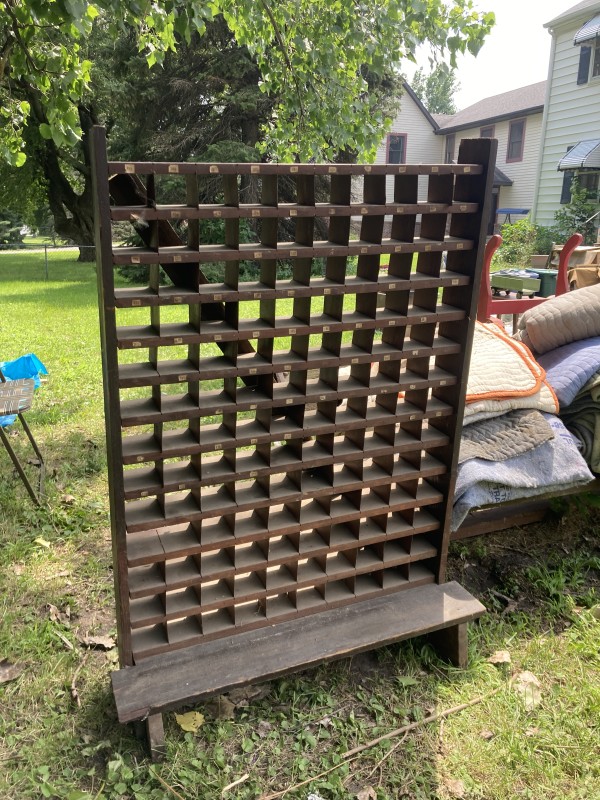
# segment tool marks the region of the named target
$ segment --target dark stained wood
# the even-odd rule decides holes
[[[434,632],[428,635],[431,643],[438,652],[441,657],[446,659],[451,662],[455,667],[464,668],[468,665],[468,636],[467,623],[463,622]]]
[[[149,746],[151,758],[155,762],[159,762],[163,760],[166,755],[166,747],[164,735],[164,728],[162,714],[154,714],[146,717],[146,734]]]
[[[465,620],[482,611],[472,598],[460,600],[443,583],[456,451],[486,205],[491,185],[493,152],[489,141],[463,146],[457,165],[386,165],[106,163],[103,139],[96,134],[96,183],[99,199],[99,269],[111,494],[122,669],[130,693],[146,664],[155,664],[150,685],[138,684],[150,706],[138,712],[155,719],[150,736],[161,741],[160,712],[172,702],[181,703],[227,688],[224,653],[248,652],[250,674],[234,677],[232,686],[429,630],[451,628],[443,643],[456,661],[462,659]],[[144,246],[120,248],[111,242],[110,227],[114,220],[130,220],[142,233]],[[149,280],[130,287],[114,287],[112,276],[115,265],[148,265]],[[202,204],[200,188],[208,175],[216,188],[217,203]],[[173,204],[160,205],[161,175],[168,175]],[[255,241],[245,242],[240,234],[243,221],[250,220]],[[293,195],[292,202],[280,203],[280,180]],[[301,644],[280,647],[282,631]],[[202,271],[204,263],[219,277],[209,284]],[[196,678],[169,666],[182,661]],[[161,265],[174,285],[160,285]],[[427,201],[419,201],[419,183],[427,186]],[[201,220],[223,220],[222,226],[201,226]],[[257,202],[243,203],[245,186]],[[114,205],[108,203],[109,175]]]
[[[483,534],[490,533],[542,521],[552,509],[552,499],[589,493],[594,494],[600,493],[600,478],[596,478],[594,481],[584,486],[556,491],[551,496],[547,495],[532,499],[528,498],[496,505],[475,510],[469,514],[458,529],[451,534],[451,540],[455,541]]]
[[[152,657],[131,668],[122,669],[111,674],[119,721],[124,722],[142,719],[243,686],[332,660],[347,657],[369,649],[438,630],[465,624],[484,613],[484,607],[458,584],[451,582],[440,585],[433,584],[401,593],[380,597],[354,605],[337,608],[247,633],[241,633],[230,639],[212,641],[172,654]]]

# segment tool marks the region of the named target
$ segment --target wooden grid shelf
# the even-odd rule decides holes
[[[456,459],[456,437],[464,406],[465,373],[478,290],[479,268],[493,167],[493,146],[487,139],[462,143],[458,165],[320,165],[141,163],[107,162],[102,131],[94,132],[98,259],[111,505],[121,664],[127,668],[261,628],[329,614],[350,604],[364,608],[388,595],[410,596],[443,581]],[[113,240],[112,225],[131,220],[143,241],[139,247],[119,247]],[[142,276],[137,285],[115,286],[114,268],[133,265]],[[427,181],[427,201],[418,201],[419,182]],[[209,181],[211,202],[202,203]]]

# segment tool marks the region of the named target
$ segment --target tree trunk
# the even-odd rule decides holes
[[[79,261],[95,261],[94,242],[94,222],[93,197],[89,148],[89,133],[96,120],[96,116],[93,110],[82,105],[78,109],[83,136],[79,146],[72,157],[61,153],[53,140],[44,140],[41,144],[38,158],[46,180],[49,206],[53,217],[55,230],[60,237],[67,239],[80,246]],[[33,122],[38,125],[48,121],[37,93],[29,93]],[[82,190],[76,190],[67,176],[67,168],[80,176],[79,184]]]

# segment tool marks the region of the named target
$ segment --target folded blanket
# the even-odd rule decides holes
[[[600,283],[554,297],[539,305],[525,311],[519,319],[517,338],[539,355],[573,342],[600,336]]]
[[[553,438],[554,434],[553,429],[539,411],[529,409],[512,411],[495,418],[475,423],[462,429],[459,458],[459,463],[474,458],[481,458],[487,461],[504,461],[526,452]]]
[[[594,374],[600,370],[600,336],[573,342],[539,356],[538,361],[546,371],[546,379],[556,393],[561,410],[570,405],[581,390]]]
[[[593,476],[579,452],[571,434],[567,431],[561,420],[552,415],[544,414],[546,420],[554,431],[554,438],[525,453],[501,462],[492,462],[479,458],[470,459],[459,465],[456,484],[451,529],[456,531],[471,509],[527,497],[532,497],[578,486],[583,486],[592,480]]]
[[[545,379],[545,372],[524,344],[511,339],[498,325],[477,323],[475,327],[472,352],[468,377],[464,425],[504,414],[511,410],[522,408],[530,408],[553,413],[558,412],[558,401]]]
[[[585,460],[590,466],[593,472],[600,473],[600,369],[584,386],[570,405],[561,412],[561,418],[569,430],[578,440],[580,452]]]

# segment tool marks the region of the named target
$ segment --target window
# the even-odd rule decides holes
[[[510,123],[509,131],[507,155],[506,160],[507,163],[511,162],[522,161],[524,144],[525,120],[521,119],[522,120],[515,120]]]
[[[571,192],[572,182],[575,177],[580,187],[586,190],[588,202],[598,202],[599,194],[599,175],[598,171],[580,171],[568,170],[564,172],[560,203],[565,204],[570,203],[572,198]]]
[[[587,83],[589,78],[589,71],[591,55],[591,48],[587,46],[582,46],[580,52],[579,64],[578,69],[577,84],[579,85]]]
[[[571,202],[571,187],[573,179],[575,176],[575,170],[566,170],[563,174],[563,182],[561,190],[560,204],[566,204]],[[566,154],[573,148],[573,144],[567,147]]]
[[[572,170],[568,170],[563,172],[563,185],[562,183],[560,202],[562,204],[566,204],[570,203],[571,199],[571,187],[573,179],[575,176],[575,172]]]
[[[577,81],[578,85],[586,84],[591,79],[600,77],[600,43],[593,46],[582,46],[580,52]]]
[[[480,138],[494,138],[495,130],[495,126],[491,125],[493,126],[488,126],[480,128]]]
[[[600,77],[600,46],[596,45],[594,48],[594,53],[592,63],[592,67],[591,78]]]
[[[387,163],[394,164],[403,164],[406,160],[406,134],[402,134],[390,133],[387,138]]]
[[[445,163],[454,163],[455,139],[455,135],[451,134],[446,136],[445,147]]]
[[[577,174],[579,186],[587,191],[587,197],[590,202],[596,202],[598,198],[599,176],[597,171],[584,172],[580,171]]]

